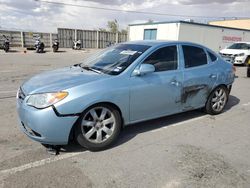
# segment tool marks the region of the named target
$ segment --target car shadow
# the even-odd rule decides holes
[[[127,142],[135,137],[140,134],[154,130],[164,127],[166,127],[179,123],[189,120],[207,115],[203,110],[192,110],[194,111],[189,111],[164,117],[146,121],[129,125],[130,126],[125,126],[121,132],[117,142],[111,147],[108,149],[111,149],[120,145]],[[59,152],[82,152],[86,151],[86,149],[82,147],[77,143],[76,142],[72,142],[67,145],[62,147],[61,151]],[[228,111],[228,110],[240,103],[240,99],[234,96],[230,95],[229,100],[225,108],[224,112]]]
[[[120,136],[118,142],[112,147],[115,147],[124,143],[135,137],[140,134],[154,130],[159,129],[163,127],[167,127],[175,124],[183,122],[188,120],[206,115],[202,110],[192,110],[194,111],[183,112],[183,113],[167,116],[160,118],[152,120],[142,122],[130,125],[124,128]]]
[[[67,51],[65,50],[59,50],[57,51],[53,52],[55,53],[65,53]]]
[[[88,150],[84,148],[77,143],[73,141],[72,141],[67,145],[65,145],[60,148],[60,153],[64,153],[67,152],[65,153],[76,152],[83,152]]]
[[[229,110],[233,107],[239,104],[240,100],[240,99],[235,96],[231,95],[230,94],[227,105],[225,107],[224,112],[225,112]]]
[[[243,64],[234,64],[235,67],[245,67],[247,65]]]
[[[124,128],[117,142],[113,147],[115,147],[127,142],[128,141],[133,138],[142,133],[147,132],[164,127],[166,127],[179,123],[195,118],[200,117],[207,115],[204,111],[200,109],[201,110],[196,110],[185,112],[156,119],[138,123],[124,127]],[[228,111],[229,110],[233,107],[239,104],[240,100],[240,99],[230,94],[229,99],[227,104],[225,107],[224,112]]]
[[[20,51],[11,49],[6,53],[16,53]]]

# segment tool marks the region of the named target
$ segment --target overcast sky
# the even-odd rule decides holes
[[[0,0],[0,28],[8,28],[13,29],[35,31],[52,32],[56,32],[58,27],[86,29],[92,29],[105,28],[107,24],[107,21],[117,19],[120,28],[126,28],[127,25],[133,23],[141,23],[150,19],[154,21],[185,20],[190,18],[200,22],[205,22],[210,20],[210,18],[201,18],[170,16],[163,16],[143,14],[137,14],[125,12],[116,12],[104,10],[100,10],[73,6],[60,5],[50,4],[33,0]],[[102,0],[91,0],[87,1],[83,0],[46,0],[48,1],[70,3],[70,4],[118,9],[127,10],[153,12],[176,15],[204,16],[213,17],[250,17],[250,13],[249,9],[250,5],[250,0],[240,0],[236,1],[230,0]]]

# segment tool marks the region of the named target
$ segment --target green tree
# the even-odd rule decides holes
[[[108,21],[107,26],[108,30],[111,32],[115,33],[119,32],[119,26],[117,20],[115,19],[116,20]]]

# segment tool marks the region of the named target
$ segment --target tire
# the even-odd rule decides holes
[[[81,45],[77,45],[76,48],[78,50],[82,49],[81,48]]]
[[[244,63],[245,64],[243,65],[248,67],[250,59],[250,57],[247,57]]]
[[[101,104],[99,105],[95,105],[87,109],[83,113],[80,117],[75,129],[75,139],[81,146],[86,148],[91,151],[96,151],[103,150],[107,148],[113,144],[120,134],[122,121],[121,122],[121,117],[119,111],[111,106],[106,104]]]
[[[247,77],[250,77],[250,65],[248,65],[247,70]]]
[[[8,46],[4,46],[4,51],[7,53],[9,51],[9,47]]]
[[[215,115],[219,114],[223,111],[226,104],[228,100],[228,89],[224,86],[219,86],[213,90],[210,94],[207,101],[205,106],[205,110],[208,114]]]

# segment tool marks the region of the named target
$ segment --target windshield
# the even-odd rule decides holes
[[[232,45],[227,48],[229,49],[236,49],[249,50],[250,48],[250,44],[244,43],[236,43],[232,44]]]
[[[127,67],[131,64],[142,54],[151,46],[132,44],[118,44],[120,45],[113,46],[104,50],[99,53],[94,55],[87,59],[83,61],[81,65],[82,67],[86,67],[97,70],[103,73],[113,75],[117,75],[124,71]]]

